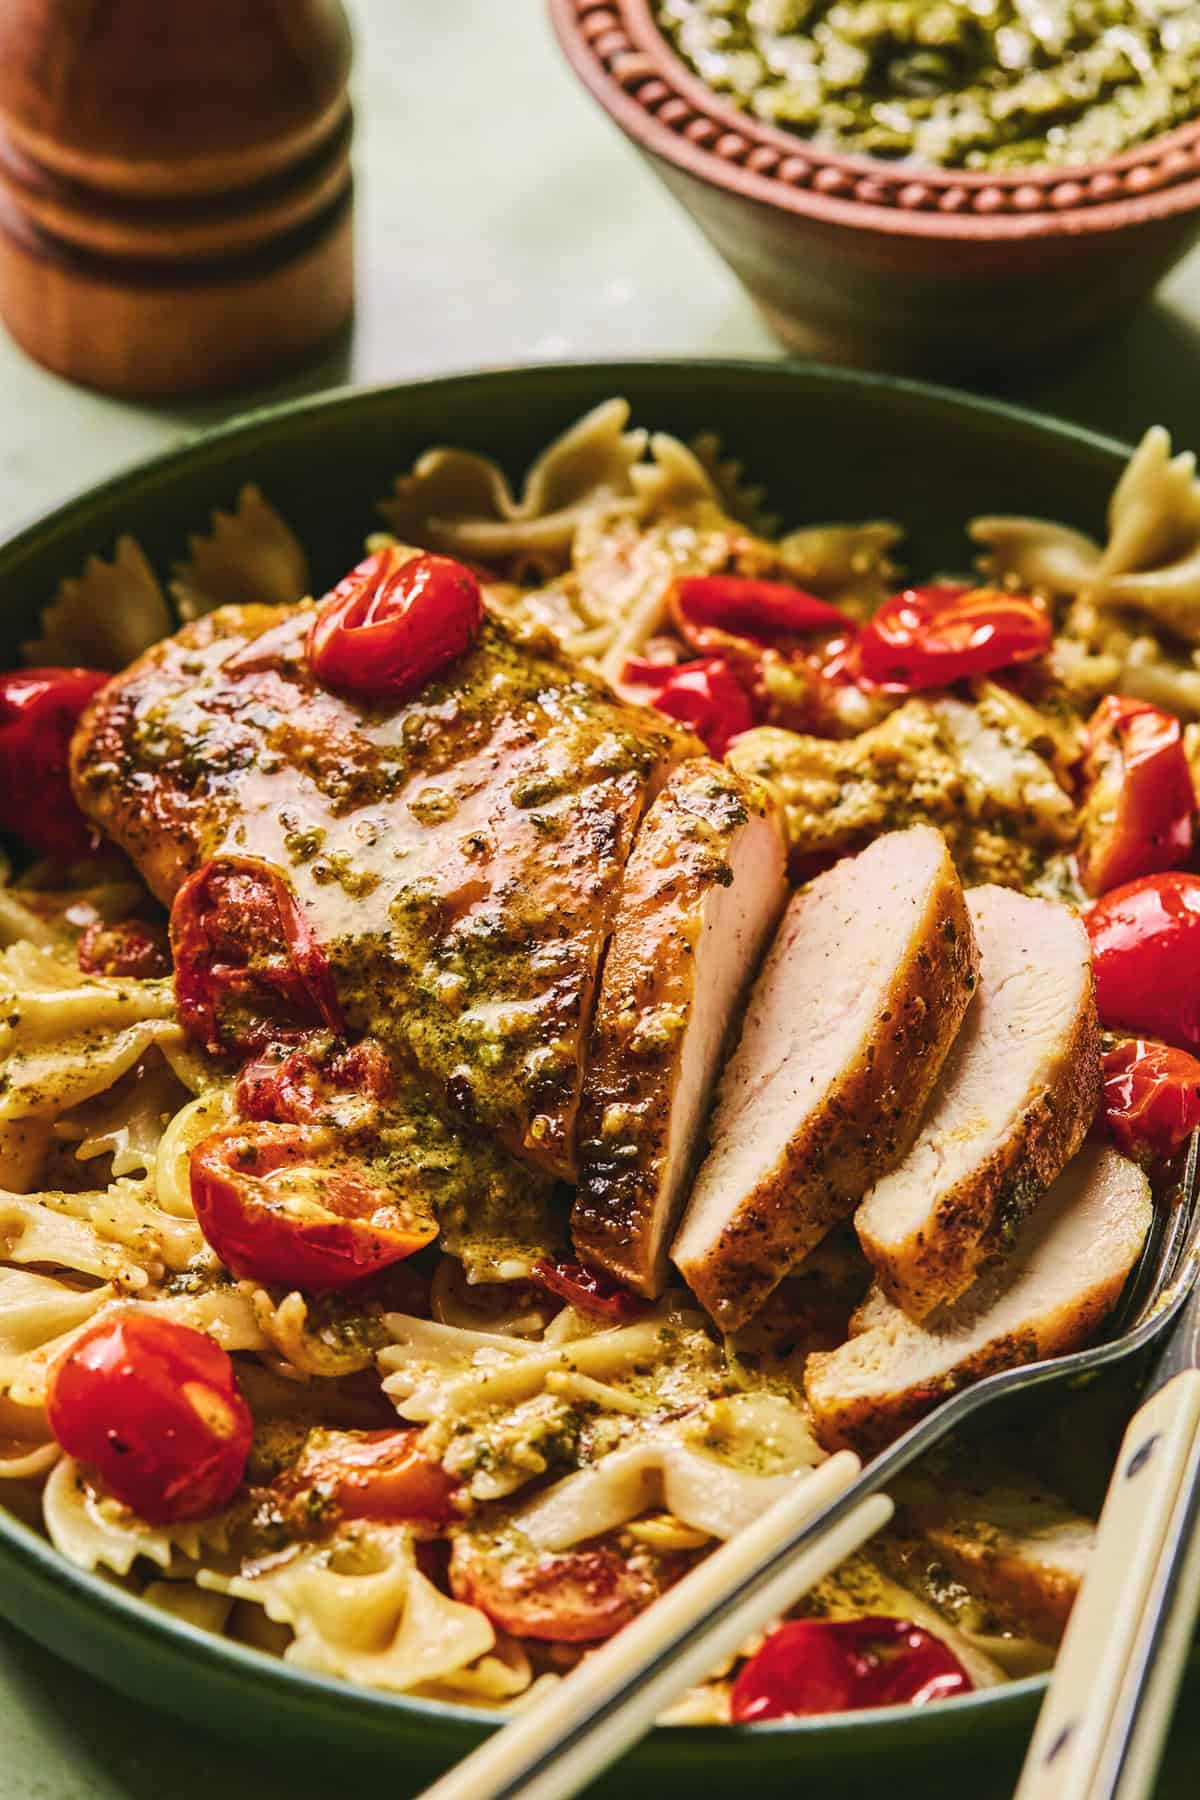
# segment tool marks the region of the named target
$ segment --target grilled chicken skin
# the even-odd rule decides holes
[[[709,1134],[709,1143],[671,1256],[711,1316],[725,1329],[736,1329],[751,1317],[778,1283],[906,1152],[975,986],[978,957],[963,891],[941,834],[926,825],[882,836],[856,857],[844,859],[793,898],[751,996],[739,1044],[722,1078]]]
[[[868,1193],[854,1220],[859,1239],[886,1293],[914,1319],[964,1294],[984,1264],[1002,1251],[1023,1217],[1080,1148],[1100,1100],[1100,1038],[1092,985],[1089,945],[1081,920],[1065,907],[996,887],[982,887],[967,894],[981,961],[978,991],[947,1059],[919,1134],[904,1160]]]
[[[681,764],[650,807],[630,856],[598,1000],[580,1118],[580,1184],[571,1221],[575,1248],[582,1261],[604,1268],[645,1296],[660,1294],[667,1278],[667,1243],[698,1149],[720,1057],[787,893],[781,821],[763,791],[706,758]]]
[[[851,1321],[851,1339],[834,1351],[809,1356],[804,1383],[819,1440],[829,1450],[846,1446],[871,1451],[890,1441],[950,1393],[997,1370],[1065,1353],[1084,1343],[1113,1307],[1141,1250],[1152,1217],[1150,1189],[1144,1171],[1110,1147],[1090,1141],[1023,1225],[1005,1262],[988,1272],[956,1303],[915,1324],[876,1287]]]
[[[312,608],[226,607],[163,641],[101,691],[82,721],[73,744],[73,785],[82,810],[130,855],[160,899],[168,903],[188,872],[220,853],[259,857],[285,873],[332,968],[340,1003],[352,1029],[369,1032],[419,1072],[450,1117],[492,1134],[520,1158],[561,1177],[575,1174],[575,1123],[594,988],[638,822],[672,764],[699,747],[660,716],[617,702],[596,681],[519,647],[490,620],[473,648],[405,705],[373,706],[319,686],[304,655]]]

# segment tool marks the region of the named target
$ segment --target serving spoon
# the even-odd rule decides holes
[[[762,1516],[701,1563],[637,1619],[582,1661],[541,1700],[515,1716],[425,1793],[424,1800],[562,1800],[576,1793],[649,1730],[660,1712],[790,1606],[888,1521],[893,1505],[880,1491],[890,1480],[972,1417],[1001,1399],[1055,1383],[1078,1380],[1134,1356],[1160,1340],[1178,1321],[1200,1273],[1200,1129],[1170,1176],[1138,1263],[1129,1279],[1104,1341],[1089,1348],[995,1374],[947,1398],[864,1468],[852,1453],[842,1452],[802,1478]],[[1183,1451],[1157,1463],[1174,1468],[1174,1483],[1157,1509],[1167,1527],[1191,1444],[1186,1425],[1200,1415],[1199,1374],[1191,1400],[1179,1414],[1173,1440]],[[1062,1796],[1056,1769],[1028,1800]],[[1155,1570],[1152,1557],[1134,1612],[1137,1622]]]

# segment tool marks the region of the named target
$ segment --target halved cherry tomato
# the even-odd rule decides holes
[[[378,1041],[366,1039],[352,1046],[274,1045],[240,1070],[237,1086],[238,1113],[245,1119],[286,1123],[316,1122],[338,1094],[357,1094],[382,1103],[392,1092],[393,1079],[390,1060]]]
[[[1144,877],[1106,893],[1084,917],[1091,943],[1097,1002],[1101,1023],[1112,1029],[1122,1029],[1200,1050],[1200,875],[1174,871]]]
[[[419,555],[393,545],[364,560],[327,595],[309,631],[306,654],[320,682],[370,699],[400,701],[417,693],[425,683],[467,650],[477,636],[484,616],[479,581],[465,565],[443,556]]]
[[[71,861],[93,854],[101,843],[99,835],[76,806],[69,780],[69,745],[83,711],[110,676],[86,669],[45,667],[0,675],[0,825],[40,854]]]
[[[1106,1054],[1103,1060],[1103,1100],[1105,1121],[1116,1142],[1128,1154],[1144,1160],[1169,1159],[1200,1122],[1200,1061],[1186,1052],[1166,1045],[1138,1039],[1127,1041]]]
[[[345,1027],[328,963],[286,878],[273,866],[256,858],[228,855],[210,861],[188,879],[178,891],[172,908],[170,926],[180,1020],[185,1030],[211,1051],[245,1054],[306,1027],[322,1024],[339,1035]]]
[[[250,1411],[238,1390],[231,1358],[207,1334],[146,1312],[128,1311],[98,1322],[79,1335],[50,1372],[46,1407],[53,1436],[67,1453],[96,1470],[107,1490],[146,1522],[159,1526],[213,1514],[230,1501],[242,1478],[254,1431]]]
[[[295,1465],[276,1483],[286,1494],[315,1490],[327,1494],[341,1518],[443,1524],[458,1516],[453,1502],[462,1485],[420,1451],[421,1428],[362,1431],[321,1431],[311,1435]]]
[[[760,646],[777,646],[818,633],[843,632],[849,623],[839,608],[788,583],[735,576],[682,577],[674,583],[668,606],[684,640],[703,653],[720,652],[730,638],[743,639]]]
[[[190,1158],[191,1193],[201,1231],[222,1261],[237,1277],[318,1292],[343,1288],[415,1253],[437,1237],[437,1224],[425,1214],[417,1214],[361,1160],[338,1154],[338,1132],[313,1125],[259,1123],[221,1127],[197,1144]]]
[[[578,1643],[596,1642],[611,1636],[651,1603],[680,1571],[666,1572],[663,1565],[624,1556],[604,1545],[552,1553],[496,1552],[461,1535],[455,1541],[449,1567],[449,1582],[455,1597],[482,1610],[499,1628],[516,1636],[551,1642]]]
[[[947,685],[963,678],[987,673],[1040,656],[1049,648],[1052,632],[1048,615],[1036,599],[992,589],[952,585],[937,585],[908,589],[888,599],[859,633],[854,653],[859,674],[875,686],[894,692],[915,692]]]
[[[1179,866],[1192,852],[1195,797],[1178,719],[1147,703],[1110,694],[1101,702],[1088,724],[1088,745],[1084,768],[1086,795],[1081,817],[1082,839],[1078,858],[1079,878],[1086,892],[1094,896],[1141,876]]]
[[[168,976],[172,970],[166,931],[161,926],[138,920],[128,920],[110,924],[97,919],[83,932],[77,951],[79,967],[83,973],[118,978],[154,979]]]
[[[573,1262],[554,1262],[543,1258],[532,1267],[532,1278],[548,1292],[579,1310],[617,1324],[636,1317],[646,1309],[646,1303],[622,1287],[607,1274]]]
[[[957,1658],[940,1639],[907,1621],[882,1615],[834,1621],[806,1620],[789,1622],[770,1634],[758,1652],[742,1667],[731,1692],[732,1721],[741,1723],[901,1704],[919,1705],[972,1691],[973,1683]]]
[[[713,756],[722,758],[732,738],[755,724],[752,704],[748,694],[721,658],[717,657],[677,664],[661,664],[639,658],[627,660],[621,672],[621,683],[648,688],[650,704],[671,717],[689,725],[703,741]]]

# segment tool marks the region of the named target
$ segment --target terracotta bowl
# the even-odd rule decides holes
[[[680,60],[654,21],[651,0],[549,0],[559,41],[576,73],[647,158],[741,280],[787,348],[835,360],[891,369],[972,372],[1053,351],[1119,318],[1143,300],[1200,235],[1200,120],[1100,164],[972,174],[818,150],[796,135],[759,122],[716,95]]]

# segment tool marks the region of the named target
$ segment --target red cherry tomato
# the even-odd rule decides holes
[[[640,658],[627,660],[620,676],[623,684],[648,688],[650,705],[693,728],[714,757],[722,757],[731,739],[754,725],[754,712],[748,694],[720,657],[676,664],[659,664]]]
[[[320,1054],[311,1046],[276,1045],[242,1067],[237,1082],[237,1105],[241,1118],[282,1123],[316,1123],[337,1095],[358,1094],[380,1103],[388,1099],[392,1090],[392,1068],[386,1053],[376,1041],[368,1039],[348,1048],[338,1044]]]
[[[296,1465],[277,1483],[288,1495],[315,1490],[327,1495],[341,1518],[399,1522],[446,1523],[458,1516],[454,1501],[461,1485],[419,1449],[420,1428],[363,1431],[321,1431],[310,1437]]]
[[[1098,1010],[1102,1024],[1200,1050],[1200,875],[1177,871],[1147,876],[1106,893],[1083,919],[1091,941]]]
[[[1088,746],[1084,767],[1086,794],[1081,817],[1082,836],[1078,862],[1080,880],[1086,892],[1094,896],[1141,876],[1175,867],[1186,860],[1192,851],[1195,798],[1178,719],[1144,702],[1111,695],[1102,700],[1088,725]]]
[[[677,579],[670,596],[670,609],[684,638],[701,652],[720,651],[730,637],[744,639],[761,646],[778,646],[785,641],[818,633],[843,632],[847,626],[846,616],[836,607],[788,583],[743,577],[715,575]]]
[[[1139,1039],[1125,1042],[1106,1054],[1103,1060],[1103,1098],[1105,1122],[1122,1151],[1141,1160],[1165,1160],[1175,1153],[1200,1123],[1200,1061],[1183,1050]]]
[[[200,1142],[192,1152],[190,1166],[191,1195],[200,1227],[208,1243],[236,1277],[318,1292],[344,1288],[422,1249],[437,1236],[437,1224],[425,1214],[417,1215],[359,1159],[338,1155],[338,1132],[313,1125],[259,1123],[221,1127]]]
[[[109,924],[97,919],[86,929],[78,945],[78,963],[82,973],[118,978],[154,979],[170,975],[171,963],[166,932],[162,927],[144,921],[130,920]]]
[[[455,1597],[482,1610],[499,1628],[516,1636],[551,1642],[578,1643],[596,1642],[610,1637],[656,1598],[673,1576],[662,1563],[654,1571],[634,1563],[611,1548],[601,1545],[555,1553],[495,1553],[462,1535],[455,1540],[449,1567],[449,1583]]]
[[[71,862],[95,853],[100,837],[75,804],[69,780],[69,744],[83,711],[110,676],[79,668],[38,668],[0,675],[0,826],[41,854]]]
[[[972,1680],[952,1652],[938,1638],[905,1620],[879,1616],[833,1621],[806,1620],[787,1623],[770,1634],[759,1651],[742,1667],[731,1694],[732,1721],[742,1723],[900,1704],[923,1704],[972,1691]]]
[[[858,672],[869,684],[895,692],[912,692],[944,686],[966,677],[990,672],[1043,655],[1051,643],[1051,623],[1044,609],[1035,599],[996,590],[953,585],[937,585],[905,590],[886,601],[858,635],[855,651]]]
[[[554,1262],[544,1258],[535,1264],[531,1272],[533,1279],[548,1292],[581,1311],[614,1323],[620,1323],[635,1317],[645,1310],[646,1303],[622,1287],[607,1274],[573,1262]]]
[[[312,670],[321,683],[375,700],[400,701],[409,698],[470,647],[483,624],[482,593],[475,575],[462,564],[440,555],[419,555],[394,545],[364,560],[328,594],[310,628],[306,650]]]
[[[345,1029],[329,965],[286,878],[270,864],[251,857],[221,856],[201,867],[178,891],[172,908],[170,928],[180,1020],[185,1030],[212,1052],[247,1053],[305,1027],[322,1024],[339,1035]]]
[[[166,1525],[215,1513],[231,1499],[242,1478],[253,1434],[252,1416],[238,1389],[230,1356],[204,1333],[146,1312],[129,1311],[96,1323],[80,1335],[51,1370],[46,1401],[52,1435],[69,1455],[94,1468],[110,1493],[149,1524]]]

